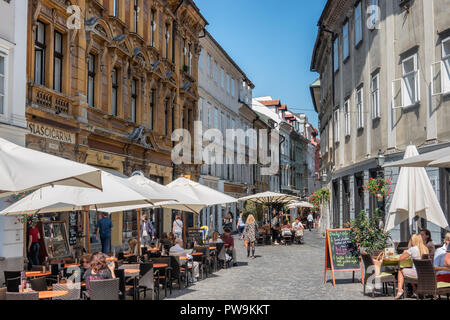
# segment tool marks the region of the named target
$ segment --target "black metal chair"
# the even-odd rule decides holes
[[[178,283],[178,289],[181,290],[182,288],[183,275],[185,275],[186,274],[181,272],[181,266],[177,257],[173,256],[170,256],[171,265],[170,263],[171,269],[170,288],[170,292],[172,292],[172,285],[173,281],[177,281]]]
[[[6,280],[7,292],[19,292],[19,288],[21,280],[21,277],[16,277],[18,278],[9,278]]]
[[[154,264],[166,264],[169,266],[165,268],[157,270],[155,271],[159,271],[157,274],[159,284],[162,283],[164,287],[165,295],[166,298],[167,296],[167,290],[170,283],[171,283],[169,279],[171,278],[170,274],[171,270],[171,261],[170,257],[166,256],[168,257],[163,257],[153,258],[153,257],[149,260]],[[172,291],[170,287],[170,292]]]
[[[5,281],[4,284],[6,284],[6,280],[8,279],[21,277],[22,271],[4,271],[4,277]]]
[[[35,278],[30,280],[31,288],[35,291],[48,291],[46,278],[44,277],[38,277],[40,278]]]
[[[125,300],[126,298],[127,291],[126,290],[125,271],[124,269],[117,269],[117,267],[114,271],[116,278],[120,279],[119,280],[119,288],[120,294],[119,299],[121,300]]]
[[[144,298],[146,298],[147,291],[151,291],[152,295],[152,301],[154,298],[154,278],[153,267],[153,263],[149,262],[146,263],[144,263],[140,264],[140,272],[138,290],[138,294],[139,296],[142,291],[144,294]]]

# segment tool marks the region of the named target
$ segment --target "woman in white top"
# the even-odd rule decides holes
[[[223,242],[223,241],[224,240],[220,239],[219,234],[218,232],[214,232],[212,235],[212,237],[208,240],[208,244],[224,243]]]
[[[421,259],[422,255],[430,253],[427,247],[426,247],[420,234],[413,234],[410,241],[410,245],[408,250],[404,251],[399,260],[401,261],[405,260],[409,258],[414,259]],[[404,283],[404,279],[407,275],[407,277],[417,278],[417,273],[414,264],[412,268],[408,268],[400,269],[398,273],[398,292],[395,299],[400,299],[404,293],[403,289]],[[414,293],[416,290],[416,285],[413,285]]]

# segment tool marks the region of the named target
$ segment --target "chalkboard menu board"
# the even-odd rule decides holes
[[[350,237],[350,230],[330,230],[328,233],[329,245],[330,250],[331,248],[331,256],[334,270],[345,270],[360,269],[360,260],[358,250],[354,245],[352,240]]]
[[[200,231],[188,231],[188,233],[186,241],[186,249],[192,249],[194,246],[194,241],[196,241],[199,245],[203,243],[203,233]]]
[[[69,245],[76,245],[77,241],[78,227],[78,213],[76,212],[69,212]]]
[[[362,271],[361,262],[358,250],[351,238],[351,229],[328,229],[326,236],[325,261],[325,271],[331,270],[333,278],[333,285],[335,285],[335,281],[334,272],[343,271]]]

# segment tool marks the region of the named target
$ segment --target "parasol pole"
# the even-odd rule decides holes
[[[141,251],[141,232],[140,228],[141,220],[141,209],[137,209],[137,242],[138,240],[137,244],[138,248],[137,254],[140,255]]]
[[[86,227],[87,241],[87,250],[89,254],[91,253],[91,249],[90,232],[90,226],[89,211],[89,207],[87,206],[83,206],[83,210],[84,214]]]

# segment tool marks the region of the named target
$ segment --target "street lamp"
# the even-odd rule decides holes
[[[383,167],[385,163],[385,157],[381,149],[380,149],[376,158],[377,170],[377,176],[378,178],[382,177],[383,169]]]

